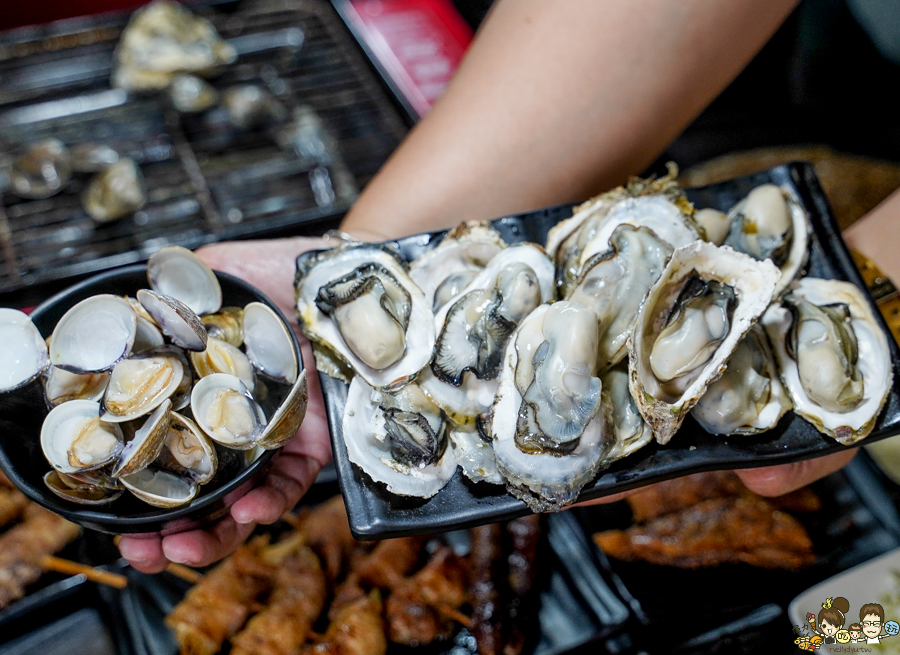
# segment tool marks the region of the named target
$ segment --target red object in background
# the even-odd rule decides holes
[[[146,3],[147,0],[39,0],[35,2],[20,2],[13,0],[0,0],[0,29],[7,29],[27,25],[44,23],[59,19],[91,14],[120,9],[131,9]]]
[[[351,0],[345,5],[347,17],[419,117],[425,115],[443,91],[456,70],[472,39],[473,32],[449,0]]]

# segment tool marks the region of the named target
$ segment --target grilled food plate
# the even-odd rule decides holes
[[[362,540],[445,531],[510,519],[530,513],[526,505],[499,486],[469,483],[459,470],[445,487],[429,500],[412,500],[391,495],[349,462],[341,427],[348,387],[342,382],[320,373],[338,478],[348,510],[351,528],[355,537]],[[711,470],[747,468],[783,464],[844,451],[846,447],[819,433],[812,425],[789,411],[773,430],[754,436],[716,436],[707,433],[689,417],[668,445],[652,444],[602,470],[596,479],[581,490],[580,500],[594,499],[686,474]],[[809,262],[805,273],[810,276],[849,281],[865,289],[810,164],[792,163],[714,185],[685,191],[697,208],[710,207],[726,211],[755,187],[769,182],[791,189],[809,214],[812,226]],[[498,219],[492,223],[509,243],[528,241],[544,243],[550,227],[571,215],[572,205],[563,205]],[[900,434],[900,393],[894,385],[867,443]],[[408,261],[436,245],[445,232],[411,236],[395,242]],[[900,351],[894,341],[889,339],[895,380],[900,376]],[[888,331],[879,313],[875,312],[883,330]]]

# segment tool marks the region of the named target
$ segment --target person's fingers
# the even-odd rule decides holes
[[[763,496],[780,496],[805,486],[838,470],[850,462],[857,452],[856,448],[820,458],[806,460],[784,465],[739,470],[735,471],[746,487],[752,491]]]
[[[163,553],[169,561],[195,567],[208,565],[234,552],[249,536],[255,527],[254,523],[238,524],[229,513],[207,530],[195,530],[163,537],[162,544]]]
[[[258,523],[269,524],[273,523],[294,506],[310,487],[322,466],[318,461],[308,456],[281,453],[260,486],[256,487],[233,504],[231,514],[237,523]]]
[[[161,572],[168,563],[163,552],[161,539],[157,537],[142,538],[127,536],[122,536],[118,546],[121,554],[135,569],[144,573],[152,574]]]

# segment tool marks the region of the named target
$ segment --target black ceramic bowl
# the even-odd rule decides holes
[[[269,469],[277,450],[267,451],[247,466],[243,452],[217,448],[220,458],[219,472],[213,480],[202,487],[198,496],[188,504],[174,509],[157,509],[126,493],[109,505],[97,507],[82,506],[59,498],[45,487],[42,476],[51,469],[42,452],[39,438],[41,425],[48,411],[43,395],[42,382],[38,379],[26,387],[0,396],[0,466],[14,484],[32,500],[82,526],[108,533],[170,534],[192,529],[223,516],[231,505],[256,485]],[[139,288],[148,288],[145,265],[134,265],[95,276],[77,284],[45,301],[32,312],[31,318],[43,336],[49,336],[57,322],[68,309],[87,297],[103,293],[134,296]],[[274,309],[285,323],[289,323],[274,304],[256,289],[235,277],[217,271],[225,306],[242,306],[257,300]],[[266,380],[268,393],[260,403],[270,418],[288,395],[291,386]],[[299,343],[290,329],[298,360],[302,364]]]

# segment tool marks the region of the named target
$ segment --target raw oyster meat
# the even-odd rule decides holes
[[[492,417],[490,429],[498,467],[510,492],[525,501],[533,511],[555,510],[575,501],[582,487],[594,477],[610,447],[601,407],[601,383],[596,374],[597,363],[598,327],[596,316],[592,310],[576,303],[560,301],[551,305],[541,305],[521,323],[510,340],[505,352],[499,389],[491,413]]]
[[[445,304],[471,282],[475,277],[506,244],[499,233],[488,222],[471,221],[462,223],[448,232],[435,248],[424,253],[411,262],[408,274],[422,290],[428,303],[435,313]]]
[[[787,411],[791,409],[791,402],[779,378],[774,356],[764,331],[760,324],[755,324],[739,344],[727,362],[726,369],[720,378],[710,384],[705,393],[691,411],[692,415],[705,430],[713,434],[753,434],[773,428]]]
[[[708,385],[719,377],[727,360],[743,336],[770,303],[781,272],[769,261],[759,262],[728,247],[717,247],[710,243],[698,241],[677,249],[639,311],[633,331],[628,341],[630,390],[645,420],[651,427],[657,440],[664,445],[674,435],[687,413],[705,392]]]
[[[437,493],[453,476],[457,467],[452,448],[448,447],[449,424],[446,415],[424,395],[415,383],[408,384],[394,392],[374,388],[366,383],[360,375],[351,382],[342,424],[342,431],[350,460],[375,481],[385,484],[389,491],[398,495],[428,498]]]
[[[602,411],[606,422],[606,431],[607,439],[612,442],[611,448],[604,458],[602,464],[606,465],[631,454],[652,441],[653,432],[643,419],[629,391],[628,384],[629,379],[627,361],[622,362],[600,374]]]
[[[214,74],[221,66],[235,62],[237,55],[235,49],[221,38],[209,21],[194,15],[180,4],[170,0],[156,0],[135,13],[125,30],[115,53],[115,68],[112,78],[112,86],[132,91],[159,90],[166,88],[179,73],[190,73],[204,76]]]
[[[755,188],[728,212],[730,228],[724,244],[760,260],[771,259],[783,273],[776,288],[776,296],[780,296],[784,289],[798,276],[808,257],[810,225],[805,211],[793,195],[773,184],[765,184]]]
[[[763,323],[771,340],[783,382],[794,403],[794,411],[810,422],[819,430],[845,445],[850,445],[866,437],[871,431],[892,384],[893,373],[887,338],[869,303],[857,286],[847,282],[804,277],[784,298],[781,305],[774,305],[764,314]]]
[[[299,321],[306,335],[316,344],[318,351],[324,349],[351,365],[354,371],[375,387],[401,387],[423,369],[431,358],[435,340],[434,318],[422,292],[409,277],[400,257],[384,245],[349,243],[327,251],[315,251],[299,256],[297,265],[296,295]],[[335,370],[323,368],[329,374]]]
[[[554,291],[552,264],[541,248],[532,244],[524,243],[511,246],[499,252],[480,274],[437,313],[435,323],[439,331],[430,368],[433,375],[423,376],[421,383],[427,394],[457,422],[468,423],[489,407],[497,387],[504,349],[513,330],[537,306],[551,299]]]
[[[672,168],[669,175],[658,180],[645,180],[633,178],[626,187],[620,187],[588,201],[575,209],[574,215],[551,229],[547,241],[547,251],[556,263],[558,289],[561,296],[565,297],[582,272],[584,264],[595,254],[609,250],[608,242],[614,230],[623,223],[652,229],[657,236],[675,248],[696,241],[700,237],[692,221],[693,207],[675,181],[677,169]]]
[[[651,287],[660,276],[673,251],[672,247],[647,228],[624,224],[617,227],[609,240],[610,250],[596,255],[584,265],[582,275],[571,289],[567,299],[592,308],[597,315],[600,325],[598,364],[601,372],[621,361],[627,353],[626,343],[639,308]]]

